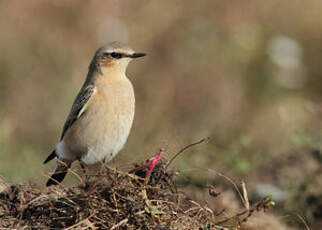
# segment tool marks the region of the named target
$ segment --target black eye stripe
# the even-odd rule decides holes
[[[119,59],[123,57],[124,55],[121,53],[114,52],[110,53],[110,55],[112,58]]]

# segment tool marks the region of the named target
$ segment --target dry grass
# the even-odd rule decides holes
[[[174,179],[178,172],[166,170],[165,162],[160,162],[147,182],[144,178],[147,174],[147,169],[131,170],[135,173],[122,172],[112,168],[103,166],[97,175],[88,175],[86,182],[74,187],[65,187],[61,185],[44,189],[39,189],[29,184],[20,184],[8,186],[0,195],[0,228],[49,229],[156,229],[236,229],[248,221],[252,214],[266,209],[271,203],[270,199],[266,198],[237,213],[227,213],[223,211],[223,207],[218,207],[214,210],[191,199],[182,192],[178,191]],[[215,192],[213,187],[209,187],[209,196],[217,197],[222,196]]]

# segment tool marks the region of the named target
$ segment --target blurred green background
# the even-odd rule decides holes
[[[73,101],[85,78],[89,62],[96,49],[104,43],[115,40],[126,42],[136,50],[149,53],[146,58],[131,63],[127,73],[134,86],[137,104],[134,125],[125,148],[118,156],[114,164],[121,168],[130,167],[134,162],[143,161],[156,153],[160,147],[165,147],[168,158],[182,147],[204,137],[211,137],[208,142],[192,149],[179,156],[174,165],[183,171],[190,182],[200,185],[216,181],[216,175],[206,175],[202,168],[214,169],[238,181],[244,178],[252,192],[259,185],[270,185],[286,194],[282,208],[299,211],[313,223],[321,220],[322,213],[316,214],[309,201],[320,200],[322,209],[321,163],[322,133],[322,1],[286,1],[270,0],[266,1],[176,0],[153,1],[149,0],[103,1],[33,1],[0,1],[0,173],[10,182],[20,182],[28,180],[44,182],[53,165],[43,166],[42,162],[55,146],[59,138],[62,127]]]

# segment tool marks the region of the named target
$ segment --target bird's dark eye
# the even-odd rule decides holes
[[[123,54],[114,52],[110,53],[110,56],[116,59],[119,59],[123,57]]]

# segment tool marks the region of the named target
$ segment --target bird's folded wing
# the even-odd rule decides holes
[[[87,104],[89,100],[93,95],[95,92],[95,86],[91,84],[90,85],[84,86],[83,87],[80,91],[75,100],[68,117],[64,125],[63,131],[61,137],[61,141],[67,131],[74,123],[74,122],[78,120],[85,111],[86,107]]]

